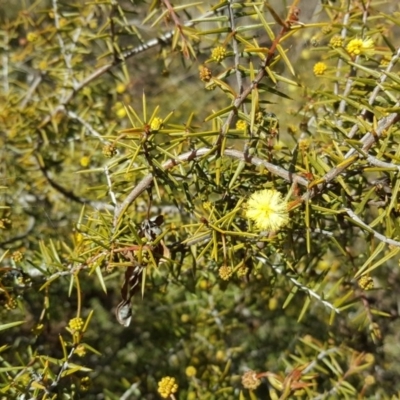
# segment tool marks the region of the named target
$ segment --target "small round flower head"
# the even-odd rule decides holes
[[[319,62],[315,64],[313,68],[314,75],[319,76],[324,74],[327,69],[327,65],[323,62]]]
[[[84,322],[82,318],[78,317],[74,318],[72,318],[69,322],[69,327],[72,331],[76,331],[78,332],[82,330],[84,325]]]
[[[39,70],[43,71],[47,70],[48,66],[48,62],[45,60],[41,60],[38,65]]]
[[[282,197],[281,193],[275,190],[266,189],[266,190],[257,191],[251,195],[247,203],[246,215],[249,219],[253,220],[257,228],[263,230],[274,231],[278,230],[289,222],[288,204]]]
[[[124,118],[127,114],[126,109],[123,104],[124,103],[118,102],[116,102],[113,108],[115,111],[116,115],[120,118]]]
[[[325,36],[326,35],[332,32],[333,27],[331,26],[333,25],[327,25],[322,28],[322,32]]]
[[[231,267],[224,265],[219,268],[219,275],[221,279],[225,280],[229,280],[232,275],[233,271],[232,267]]]
[[[213,60],[219,63],[224,60],[225,56],[226,58],[227,53],[226,49],[222,46],[218,46],[212,50],[211,57]]]
[[[310,140],[308,139],[300,139],[298,143],[299,145],[299,149],[303,151],[304,151],[308,150],[311,144]]]
[[[105,157],[110,158],[114,156],[117,152],[115,146],[112,144],[105,144],[103,147],[102,152]]]
[[[178,386],[175,380],[175,378],[167,376],[167,377],[162,378],[158,383],[158,393],[160,394],[162,398],[167,398],[172,394],[176,393],[178,389]]]
[[[29,32],[27,36],[27,40],[30,42],[36,42],[38,40],[39,36],[37,33],[33,32]]]
[[[241,266],[237,271],[236,273],[238,277],[243,277],[247,275],[249,271],[249,269],[247,267],[243,266]]]
[[[388,56],[384,56],[381,60],[380,62],[380,66],[383,67],[387,67],[389,64],[391,60],[392,59]]]
[[[358,280],[358,284],[360,288],[366,291],[371,290],[374,288],[374,284],[373,280],[370,276],[366,275],[364,275]]]
[[[182,314],[181,317],[181,321],[182,323],[186,323],[190,321],[190,316],[187,314]]]
[[[343,46],[343,38],[338,35],[334,35],[330,40],[329,45],[334,48],[338,48]]]
[[[260,379],[257,376],[257,372],[251,370],[246,372],[242,375],[242,385],[247,389],[251,390],[255,390],[261,383]]]
[[[150,126],[152,132],[157,131],[161,129],[163,123],[163,119],[159,118],[160,117],[156,117],[151,121]]]
[[[201,80],[201,81],[205,82],[209,82],[210,81],[212,77],[212,73],[210,69],[205,66],[200,66],[199,71],[199,76]]]
[[[90,158],[87,156],[83,156],[80,160],[80,165],[85,168],[89,166],[90,162]]]
[[[364,55],[368,57],[370,57],[374,55],[374,44],[373,40],[369,38],[364,40],[360,39],[353,39],[348,43],[346,47],[346,51],[352,56]]]
[[[125,92],[126,90],[126,85],[123,83],[119,83],[116,87],[116,92],[119,94],[121,94]]]
[[[369,386],[375,384],[376,382],[375,377],[372,375],[368,375],[366,376],[364,381],[365,385]]]
[[[238,120],[236,123],[236,129],[241,130],[245,130],[247,126],[247,123],[243,120]]]
[[[367,353],[365,354],[363,359],[365,363],[370,365],[374,364],[376,360],[374,354],[370,353]]]
[[[22,252],[20,251],[15,251],[14,253],[13,251],[11,258],[12,256],[12,259],[16,262],[21,262],[23,260],[23,256],[24,256]]]
[[[76,354],[80,357],[82,357],[86,355],[86,348],[82,345],[80,345],[75,349],[74,354]]]
[[[191,377],[197,376],[196,375],[197,371],[195,367],[193,366],[188,366],[185,371],[186,376]]]

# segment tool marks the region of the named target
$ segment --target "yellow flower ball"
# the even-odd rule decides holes
[[[212,50],[211,57],[213,60],[219,63],[224,60],[227,54],[227,53],[226,49],[222,46],[218,46]]]
[[[122,83],[119,83],[116,88],[116,92],[119,94],[120,94],[124,93],[126,89],[126,85]]]
[[[157,131],[161,129],[162,127],[163,121],[164,120],[158,117],[156,117],[151,121],[150,125],[151,131]]]
[[[28,42],[36,42],[38,40],[39,36],[37,33],[33,32],[29,32],[27,35],[27,38]]]
[[[319,62],[314,65],[313,70],[314,75],[319,76],[324,74],[327,69],[327,65],[323,62]]]
[[[90,161],[90,157],[87,156],[83,156],[80,160],[80,165],[85,168],[89,165]]]
[[[236,129],[241,130],[245,130],[247,126],[247,123],[243,120],[238,120],[236,124]]]
[[[373,56],[375,52],[375,49],[373,40],[369,38],[370,39],[353,39],[348,43],[346,47],[346,51],[352,56],[365,55],[363,56],[369,57]]]
[[[329,45],[334,48],[338,48],[343,46],[343,38],[338,35],[334,35],[330,40]]]
[[[266,189],[266,190],[257,191],[251,195],[247,203],[246,212],[246,216],[254,222],[256,227],[261,230],[273,231],[277,231],[289,222],[288,204],[282,197],[281,193],[275,190]]]
[[[116,113],[119,118],[124,118],[127,114],[126,110],[125,108],[122,108],[118,109]]]
[[[69,322],[69,327],[72,331],[76,331],[78,332],[82,330],[84,325],[84,322],[82,318],[78,317],[74,318],[72,318]]]
[[[161,396],[163,398],[167,398],[172,394],[176,393],[178,389],[178,386],[175,380],[175,378],[167,376],[162,378],[160,382],[159,380],[158,387],[158,392]]]
[[[195,367],[193,366],[188,366],[185,371],[185,374],[189,377],[194,377],[196,375],[197,371]]]

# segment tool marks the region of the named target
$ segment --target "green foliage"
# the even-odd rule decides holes
[[[55,1],[15,2],[1,13],[0,174],[0,399],[104,398],[109,399],[185,399],[394,398],[399,395],[398,304],[400,234],[399,57],[400,5],[392,1],[250,2],[143,2],[119,0],[68,2]]]

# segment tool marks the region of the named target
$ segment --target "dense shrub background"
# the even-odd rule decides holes
[[[400,391],[399,306],[400,188],[399,105],[400,7],[397,1],[282,1],[258,2],[114,1],[0,1],[0,303],[0,399],[86,398],[91,399],[157,399],[160,379],[172,376],[179,388],[168,396],[175,399],[398,398]],[[277,190],[289,201],[290,223],[277,232],[260,232],[244,212],[249,195],[263,189]],[[115,313],[124,298],[132,307],[132,321],[127,327],[118,323]],[[161,215],[165,218],[152,237],[144,237],[143,222]],[[130,294],[123,277],[136,285]]]

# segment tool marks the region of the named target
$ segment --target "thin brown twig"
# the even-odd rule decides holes
[[[296,22],[298,13],[297,6],[298,0],[294,0],[292,5],[289,10],[288,15],[282,28],[271,44],[266,57],[253,81],[233,102],[233,110],[229,114],[213,147],[215,149],[219,149],[235,115],[240,106],[244,103],[247,98],[267,74],[266,69],[272,62],[274,58],[277,47],[279,45],[282,38],[291,28],[292,23]]]
[[[239,68],[240,66],[240,54],[238,44],[238,40],[236,39],[236,35],[235,18],[234,11],[232,6],[234,2],[233,0],[229,0],[228,5],[229,22],[232,35],[232,46],[234,54],[234,61],[238,90],[239,96],[243,90],[243,85],[242,74]]]
[[[167,9],[170,16],[174,22],[176,29],[178,29],[180,35],[184,44],[184,46],[182,46],[182,50],[185,57],[189,59],[190,56],[187,49],[187,44],[188,42],[184,34],[182,27],[182,25],[173,7],[169,1],[170,0],[162,0],[162,1]]]
[[[45,178],[52,188],[60,193],[68,199],[80,204],[87,204],[91,206],[96,209],[102,209],[113,210],[114,207],[106,203],[91,200],[78,196],[72,191],[64,187],[56,181],[52,179],[47,168],[43,163],[38,157],[38,155],[35,155],[40,170]]]

